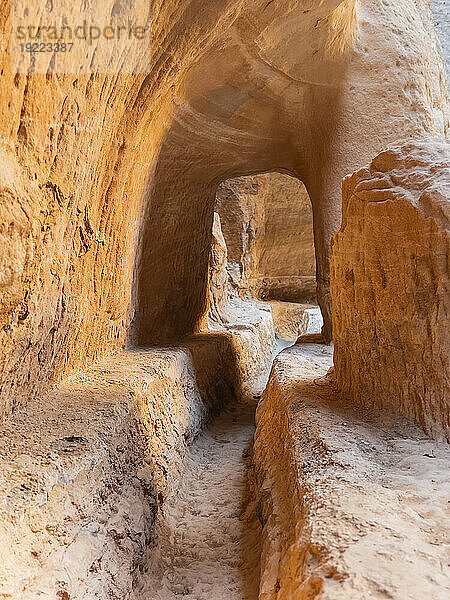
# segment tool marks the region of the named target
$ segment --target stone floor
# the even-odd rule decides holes
[[[157,527],[159,542],[156,552],[151,552],[147,567],[140,576],[137,597],[141,600],[170,600],[181,597],[191,600],[256,600],[259,571],[259,525],[248,503],[249,491],[247,485],[245,460],[254,430],[254,406],[241,405],[232,410],[226,410],[199,436],[189,450],[183,479],[177,494],[166,504]]]

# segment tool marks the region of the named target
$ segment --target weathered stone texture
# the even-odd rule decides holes
[[[250,316],[240,298],[224,301],[223,252],[216,255],[219,312],[228,316],[216,332],[198,333],[208,302],[208,274],[215,196],[219,182],[251,173],[290,172],[307,187],[313,209],[318,299],[324,314],[326,340],[331,338],[330,242],[341,221],[340,180],[398,138],[445,134],[448,124],[446,77],[436,42],[428,1],[312,0],[136,0],[131,2],[64,0],[67,18],[83,22],[94,14],[106,22],[123,6],[137,21],[149,23],[153,37],[149,56],[128,51],[113,57],[108,73],[34,73],[32,56],[24,55],[25,72],[16,74],[5,51],[0,54],[0,440],[1,459],[0,593],[18,600],[34,600],[41,593],[65,599],[126,598],[131,593],[133,569],[151,538],[155,511],[177,480],[185,447],[199,431],[202,419],[253,382],[273,346],[271,314],[257,306]],[[412,192],[403,180],[403,163],[396,169],[383,165],[397,155],[383,153],[374,167],[386,188],[368,195],[392,194],[392,200],[366,204],[350,194],[348,202],[365,206],[373,249],[358,234],[365,224],[346,219],[360,249],[359,270],[370,257],[367,271],[375,279],[360,291],[362,321],[349,313],[354,287],[351,274],[334,267],[348,305],[337,307],[343,328],[353,326],[353,334],[338,328],[337,376],[343,387],[349,382],[361,393],[384,381],[396,394],[380,390],[372,401],[392,404],[438,436],[444,428],[443,377],[448,302],[444,296],[444,242],[444,205],[433,190],[421,191],[432,175],[418,154],[412,164],[418,184]],[[331,519],[328,540],[310,543],[304,517],[313,481],[298,483],[300,443],[310,444],[304,467],[320,470],[332,444],[314,436],[314,416],[301,423],[298,406],[288,407],[289,394],[275,393],[277,371],[260,410],[255,452],[264,496],[260,505],[267,522],[261,599],[290,597],[292,589],[313,597],[323,581],[333,586],[352,569],[321,557],[328,543],[342,557],[361,528],[356,518],[345,524],[342,545],[335,532],[347,513]],[[386,505],[399,512],[404,532],[397,562],[411,556],[413,568],[439,584],[440,538],[433,537],[441,515],[432,514],[415,547],[410,544],[417,522],[406,526],[414,507],[402,513],[402,467],[391,505],[381,493],[377,508],[386,520]],[[277,266],[276,245],[289,269],[300,269],[288,240],[272,232],[271,251],[258,253],[271,279]],[[406,266],[401,272],[393,254],[380,247],[379,229],[371,211],[391,211],[385,227]],[[399,464],[409,452],[441,452],[440,447],[414,435],[396,456]],[[359,509],[383,483],[384,472],[366,495],[367,469],[352,489]],[[37,0],[28,4],[35,18],[48,18],[54,3]],[[290,226],[271,195],[269,226]],[[0,0],[0,33],[9,32],[9,1]],[[125,345],[172,345],[171,350],[122,350]],[[374,330],[371,313],[385,295],[388,299]],[[339,259],[354,269],[355,248],[348,248]],[[384,521],[375,532],[397,545]],[[339,371],[350,349],[349,380]],[[383,464],[391,449],[383,447],[373,459]],[[336,507],[336,492],[328,488],[327,507]],[[388,551],[364,562],[368,572]],[[367,358],[373,383],[359,371]],[[387,442],[403,444],[404,428]],[[420,599],[427,594],[407,572]],[[295,416],[296,438],[290,435],[289,420]],[[327,515],[316,505],[320,528]],[[376,590],[383,589],[381,575],[372,582]],[[391,285],[406,299],[392,299]],[[354,448],[354,432],[342,442]],[[87,50],[95,65],[96,43]],[[366,345],[366,335],[372,335],[372,355]],[[408,195],[397,201],[398,189]]]
[[[450,313],[449,264],[450,170],[450,149],[447,143],[434,140],[421,140],[394,147],[378,155],[369,166],[360,170],[343,182],[343,224],[333,243],[332,283],[336,381],[340,389],[359,403],[386,407],[413,420],[433,437],[445,436],[450,440],[450,332],[448,328]]]
[[[227,247],[222,233],[220,217],[216,212],[214,216],[209,272],[209,307],[202,324],[203,333],[195,337],[203,344],[208,340],[220,342],[217,347],[228,347],[229,362],[226,371],[231,372],[233,363],[236,371],[235,395],[240,399],[261,393],[266,381],[271,364],[275,341],[275,329],[271,311],[268,305],[250,298],[243,299],[237,294],[235,286],[230,280],[228,272]],[[220,368],[211,370],[215,377],[221,379]],[[216,386],[215,382],[211,380],[211,387]],[[218,352],[211,348],[213,355]]]
[[[153,540],[153,527],[158,508],[177,484],[187,446],[199,432],[206,413],[197,385],[192,358],[184,349],[129,352],[105,360],[76,378],[68,379],[57,390],[20,408],[3,423],[0,439],[0,594],[18,600],[34,600],[38,597],[92,599],[129,598],[132,590],[133,574],[145,549]]]
[[[143,344],[172,341],[195,331],[206,305],[208,263],[215,192],[220,181],[246,174],[278,170],[294,174],[308,189],[314,212],[319,302],[324,310],[326,333],[330,336],[329,258],[331,238],[340,225],[340,180],[401,135],[442,134],[447,121],[445,78],[426,0],[418,0],[414,11],[409,0],[392,3],[364,0],[344,0],[267,2],[234,0],[167,0],[163,2],[137,0],[126,7],[138,22],[149,22],[152,33],[151,55],[117,54],[109,66],[110,74],[34,74],[31,63],[24,74],[13,72],[7,52],[1,54],[0,132],[2,209],[2,275],[0,350],[1,389],[0,414],[4,415],[43,389],[123,346],[126,340]],[[90,20],[92,3],[76,0],[64,4],[68,19]],[[97,4],[96,18],[107,21],[115,11],[115,0]],[[30,7],[39,18],[49,17],[53,3],[38,0]],[[0,30],[9,31],[9,2],[1,1]],[[95,56],[95,43],[89,49],[89,56]]]
[[[289,341],[296,341],[298,337],[306,333],[308,329],[309,322],[308,305],[285,302],[275,302],[270,302],[271,311],[276,333],[279,338]]]
[[[296,178],[278,173],[265,174],[228,180],[220,185],[216,197],[216,209],[219,213],[228,250],[228,260],[233,263],[238,271],[237,283],[242,293],[249,290],[256,298],[296,302],[315,301],[315,261],[311,202],[305,186]]]
[[[263,528],[259,600],[367,600],[373,597],[418,600],[446,600],[450,591],[449,580],[442,568],[446,560],[445,539],[448,528],[447,500],[450,483],[448,475],[449,448],[447,443],[431,441],[412,422],[387,412],[356,405],[341,398],[326,374],[333,361],[330,347],[305,343],[284,351],[275,360],[269,383],[258,409],[253,458],[255,487],[259,500],[259,513]]]

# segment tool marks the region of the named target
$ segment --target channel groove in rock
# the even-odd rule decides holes
[[[205,430],[201,433],[188,452],[183,480],[176,495],[166,502],[160,522],[157,527],[159,542],[157,549],[150,554],[151,559],[140,579],[137,597],[141,600],[171,600],[181,596],[189,600],[257,600],[259,542],[258,523],[252,510],[247,510],[248,495],[245,459],[254,429],[254,406],[241,404],[235,408],[226,410]]]

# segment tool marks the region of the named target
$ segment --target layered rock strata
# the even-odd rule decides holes
[[[208,260],[215,196],[219,182],[233,177],[276,170],[293,174],[306,185],[313,206],[319,302],[323,308],[327,338],[331,334],[329,283],[330,239],[340,226],[340,180],[398,137],[443,133],[447,123],[445,77],[427,0],[378,3],[374,0],[281,1],[168,0],[164,2],[137,0],[123,14],[115,0],[94,4],[79,0],[57,4],[36,0],[28,17],[38,22],[53,21],[60,6],[68,23],[130,19],[151,29],[151,52],[135,53],[126,48],[112,57],[105,74],[97,42],[77,46],[72,70],[54,73],[51,52],[40,58],[48,61],[41,73],[35,72],[32,57],[24,53],[20,73],[11,68],[11,53],[1,53],[0,151],[1,171],[1,286],[0,322],[1,416],[55,383],[130,343],[161,343],[195,332],[206,308]],[[10,3],[2,0],[0,14],[1,32],[10,33]]]

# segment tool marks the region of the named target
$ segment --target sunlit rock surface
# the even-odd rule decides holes
[[[343,190],[343,224],[333,243],[332,282],[336,380],[340,390],[361,405],[375,405],[393,410],[413,420],[430,436],[450,438],[450,334],[448,325],[450,312],[449,257],[450,189],[450,147],[447,143],[433,140],[423,140],[394,147],[378,155],[369,165],[345,180]]]
[[[33,600],[41,596],[45,598],[75,598],[85,600],[128,597],[132,589],[133,573],[146,547],[153,539],[153,526],[159,507],[178,482],[186,449],[200,430],[207,411],[200,396],[192,359],[189,353],[180,349],[127,352],[106,360],[75,378],[69,379],[47,396],[31,402],[6,420],[1,428],[0,443],[0,590],[2,595],[19,600]]]
[[[263,528],[259,600],[319,599],[324,600],[365,600],[374,597],[445,600],[450,592],[449,580],[442,566],[446,560],[445,538],[448,527],[447,499],[450,488],[448,469],[450,453],[446,442],[433,442],[409,421],[388,412],[356,405],[341,398],[326,373],[333,363],[330,347],[313,344],[301,344],[284,351],[276,358],[268,386],[258,408],[253,459],[255,490],[259,500],[259,513]]]
[[[331,238],[340,226],[341,177],[365,164],[388,144],[401,136],[442,135],[447,122],[445,77],[426,0],[419,0],[414,8],[408,0],[381,3],[377,0],[312,2],[308,0],[267,2],[172,0],[153,2],[135,0],[132,17],[150,25],[152,33],[151,55],[120,52],[112,58],[108,73],[33,73],[29,61],[20,75],[11,69],[8,53],[1,54],[0,120],[2,289],[0,311],[1,414],[5,414],[63,378],[122,348],[125,341],[142,344],[166,342],[194,332],[204,312],[207,294],[207,274],[215,195],[219,182],[245,174],[280,170],[294,174],[308,189],[314,212],[319,302],[324,310],[326,332],[330,337],[329,259]],[[96,5],[77,0],[63,5],[70,21],[108,20],[116,3],[112,0]],[[31,14],[48,18],[51,5],[45,0],[36,0]],[[9,4],[3,1],[0,13],[4,30],[9,28]],[[88,64],[96,65],[95,42],[88,48]],[[83,58],[79,47],[76,65]]]
[[[257,298],[301,303],[315,301],[316,293],[314,244],[311,201],[304,185],[296,178],[278,173],[260,175],[230,179],[220,185],[216,197],[216,210],[220,215],[224,235],[228,250],[228,261],[232,263],[234,280],[241,293],[249,292]]]
[[[362,167],[391,142],[427,135],[442,137],[448,126],[446,80],[427,1],[281,0],[136,0],[132,2],[69,0],[59,3],[37,0],[25,7],[31,20],[53,19],[60,6],[68,23],[94,19],[103,24],[120,17],[122,9],[151,30],[151,50],[136,53],[126,46],[112,56],[105,72],[99,43],[76,47],[71,70],[54,72],[55,54],[19,55],[20,72],[11,67],[11,56],[2,51],[0,58],[0,375],[1,456],[0,583],[4,597],[35,600],[38,592],[65,600],[120,599],[130,598],[133,575],[145,550],[152,552],[154,516],[185,472],[182,456],[206,418],[259,383],[260,357],[267,357],[274,336],[270,313],[259,306],[242,321],[243,301],[225,302],[230,317],[213,331],[202,330],[210,296],[210,251],[217,188],[221,182],[241,176],[272,171],[291,174],[307,188],[313,210],[318,301],[324,314],[324,339],[331,340],[330,258],[332,238],[341,225],[341,177]],[[271,382],[260,414],[255,456],[265,496],[258,513],[270,522],[271,504],[282,507],[283,527],[265,530],[261,592],[264,599],[304,586],[312,596],[319,587],[321,551],[313,543],[312,560],[306,565],[296,534],[303,534],[303,495],[283,409],[283,394],[270,406]],[[426,597],[423,580],[434,590],[442,581],[434,565],[441,552],[439,531],[441,488],[419,487],[415,474],[407,516],[396,487],[391,505],[380,495],[383,513],[373,554],[367,553],[362,579],[387,552],[401,567],[392,594],[405,595],[404,571],[419,597]],[[403,447],[390,474],[404,476],[402,461],[436,458],[433,479],[440,484],[441,447],[402,429],[387,440]],[[328,540],[342,553],[348,538],[358,536],[341,511]],[[359,509],[386,480],[368,485],[366,467],[355,492]],[[416,416],[432,431],[444,413],[439,399],[428,403],[433,412]],[[332,568],[324,567],[326,585],[340,584],[335,572],[353,575],[354,559]],[[328,451],[320,441],[311,443],[310,478]],[[10,32],[10,2],[0,3],[1,33]],[[394,539],[387,515],[400,520],[401,540]],[[375,591],[386,589],[382,576],[372,575]],[[437,215],[416,222],[433,230]],[[245,443],[237,432],[232,459],[239,463],[238,439]],[[275,475],[264,485],[264,472],[275,464]],[[296,579],[303,569],[313,574],[308,583]],[[387,453],[382,445],[374,460],[384,461]],[[336,524],[344,529],[344,542],[335,536]],[[441,256],[430,259],[439,276]],[[421,522],[412,510],[418,506],[425,515]],[[354,430],[349,429],[352,451],[356,451]],[[298,437],[308,441],[308,423]],[[399,277],[408,289],[407,268]],[[439,390],[442,374],[431,379]],[[362,585],[366,600],[372,584]],[[437,361],[443,345],[437,336]]]

